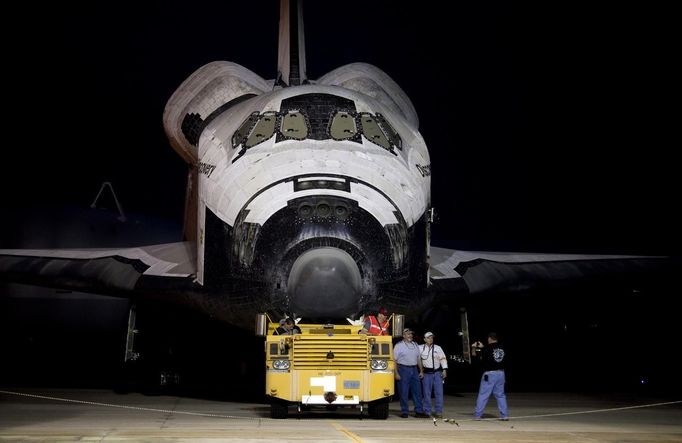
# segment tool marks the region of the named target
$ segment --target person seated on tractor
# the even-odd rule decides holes
[[[385,307],[381,307],[377,312],[376,316],[371,315],[365,318],[365,322],[363,328],[358,332],[362,334],[375,335],[388,335],[389,320],[388,322],[389,312]]]
[[[276,329],[275,333],[278,335],[290,335],[301,334],[301,329],[296,325],[294,321],[291,317],[287,317],[280,326]]]

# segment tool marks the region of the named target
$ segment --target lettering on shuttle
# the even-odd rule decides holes
[[[422,176],[423,177],[430,176],[431,174],[431,164],[425,165],[416,164],[416,166]]]
[[[199,173],[204,174],[208,177],[210,177],[210,176],[216,167],[217,166],[201,162],[199,164],[198,171]]]

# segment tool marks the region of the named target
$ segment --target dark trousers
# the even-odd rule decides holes
[[[401,410],[402,413],[409,413],[409,407],[408,400],[409,394],[412,394],[412,398],[415,408],[415,413],[423,413],[422,399],[421,384],[418,375],[418,367],[412,367],[398,366],[398,373],[401,379],[398,382]]]

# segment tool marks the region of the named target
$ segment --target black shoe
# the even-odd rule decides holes
[[[498,419],[501,421],[509,421],[509,418],[507,417],[503,417]]]
[[[422,412],[417,412],[416,414],[415,412],[415,417],[420,418],[430,418],[430,416],[429,415]]]
[[[408,414],[407,413],[403,413],[399,416],[402,418],[408,418]]]
[[[439,419],[443,418],[442,414],[433,414],[433,418]]]

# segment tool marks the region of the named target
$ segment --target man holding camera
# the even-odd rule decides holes
[[[482,358],[483,372],[474,414],[474,418],[478,420],[481,419],[483,412],[491,394],[495,396],[500,414],[500,420],[508,421],[508,409],[504,390],[505,380],[504,364],[505,352],[501,345],[498,342],[498,338],[496,332],[490,332],[487,338],[487,346],[484,346],[480,341],[476,341],[472,346],[472,356],[476,356],[479,352]]]

